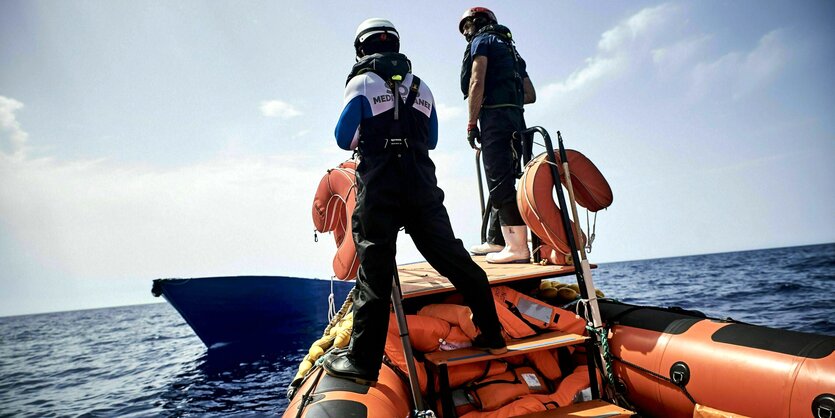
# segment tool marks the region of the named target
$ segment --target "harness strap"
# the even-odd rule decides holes
[[[408,95],[407,96],[405,105],[406,109],[410,109],[413,105],[416,99],[421,82],[420,78],[413,74],[413,78]]]

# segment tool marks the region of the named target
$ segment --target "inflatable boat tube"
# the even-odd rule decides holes
[[[324,418],[343,417],[376,418],[408,417],[410,412],[409,393],[403,381],[387,364],[382,366],[376,386],[372,387],[358,384],[349,380],[328,376],[320,367],[311,372],[299,388],[283,414],[284,418]]]
[[[654,417],[692,417],[697,404],[729,413],[753,417],[816,417],[828,415],[835,406],[835,337],[772,328],[708,318],[696,312],[636,306],[601,300],[600,306],[603,320],[613,324],[609,346],[615,358],[615,372],[627,387],[627,396],[640,410]]]

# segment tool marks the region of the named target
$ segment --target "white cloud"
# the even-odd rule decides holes
[[[309,213],[315,188],[325,171],[300,156],[281,155],[269,157],[245,157],[229,158],[172,169],[162,169],[139,165],[127,166],[106,161],[0,160],[0,206],[5,230],[18,237],[20,247],[45,263],[58,265],[69,275],[79,277],[151,277],[161,275],[225,274],[252,271],[267,272],[272,265],[278,273],[300,273],[310,268],[301,264],[306,255],[296,252],[306,247],[300,238],[312,236],[312,224],[282,222],[282,218],[303,219]]]
[[[466,110],[463,106],[453,106],[447,105],[443,103],[436,103],[436,110],[439,121],[443,122],[447,122],[455,119],[460,117],[465,114]]]
[[[619,58],[605,58],[597,56],[586,60],[586,66],[574,72],[564,81],[547,85],[543,89],[542,95],[547,99],[553,98],[556,94],[579,90],[595,81],[605,77],[616,72],[621,64]]]
[[[628,48],[636,39],[653,31],[657,28],[663,25],[676,10],[676,7],[668,3],[653,7],[644,9],[623,21],[617,26],[609,30],[602,34],[601,39],[598,43],[598,50],[605,52],[616,52],[624,48]]]
[[[262,101],[260,105],[260,110],[263,115],[267,117],[274,117],[283,119],[287,119],[302,115],[302,113],[289,103],[279,100],[270,100],[268,101]]]
[[[765,34],[759,41],[756,47],[748,53],[730,52],[712,62],[703,62],[696,65],[692,74],[693,83],[692,88],[692,93],[697,96],[702,96],[712,91],[731,92],[734,99],[738,99],[751,93],[761,88],[774,78],[785,65],[788,60],[790,48],[786,45],[785,30],[779,29]]]
[[[675,73],[685,68],[692,63],[695,57],[706,48],[707,44],[714,38],[710,35],[701,35],[679,41],[671,45],[657,48],[651,51],[653,62],[658,68],[660,72],[666,74]]]
[[[315,190],[326,169],[319,156],[285,153],[276,156],[226,155],[210,161],[173,168],[162,168],[140,163],[111,162],[105,159],[66,161],[50,158],[33,159],[0,152],[0,252],[5,271],[0,276],[0,287],[20,290],[0,296],[0,315],[153,301],[147,292],[152,279],[162,277],[189,277],[254,274],[328,278],[335,248],[331,239],[313,240],[313,225],[309,215]],[[125,300],[103,299],[96,285],[144,290]],[[14,132],[23,132],[4,109],[3,127],[12,126]],[[38,289],[49,289],[51,300],[45,303]]]
[[[586,59],[585,66],[574,71],[565,80],[544,86],[541,95],[546,101],[561,97],[566,93],[587,89],[602,80],[613,77],[623,72],[640,59],[650,50],[649,44],[653,35],[662,29],[674,16],[678,12],[678,8],[670,4],[663,4],[655,7],[644,9],[621,22],[613,28],[608,30],[601,35],[596,54]]]
[[[12,154],[21,157],[24,152],[24,148],[28,139],[28,135],[21,127],[16,118],[15,112],[25,106],[22,103],[14,99],[3,96],[0,96],[0,132],[5,137],[7,136]]]

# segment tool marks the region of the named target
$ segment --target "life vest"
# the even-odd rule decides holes
[[[547,408],[535,397],[541,395],[528,395],[516,400],[500,409],[492,411],[473,411],[461,416],[460,418],[507,418],[514,417],[536,412],[545,411]]]
[[[355,175],[356,163],[352,161],[347,161],[342,163],[336,168],[328,170],[319,183],[314,198],[312,210],[313,223],[318,232],[333,232],[337,248],[332,265],[336,279],[343,280],[352,280],[356,278],[359,262],[352,234],[352,226],[350,220],[356,206],[356,184]]]
[[[496,107],[509,106],[522,108],[524,101],[523,82],[524,62],[516,50],[511,32],[507,27],[497,24],[492,24],[481,28],[467,45],[463,58],[460,79],[462,93],[466,99],[469,93],[469,86],[471,77],[473,56],[471,50],[473,42],[487,36],[495,36],[497,41],[494,46],[501,49],[500,60],[489,61],[485,77],[485,85],[483,107]]]
[[[515,315],[507,306],[504,302],[494,297],[494,303],[499,320],[505,334],[510,338],[519,339],[536,335],[537,331],[532,328],[521,318]]]
[[[393,108],[369,118],[363,120],[360,126],[360,130],[358,150],[362,156],[366,156],[377,153],[386,148],[390,141],[406,139],[407,149],[413,149],[420,146],[425,152],[428,141],[428,129],[425,121],[429,118],[413,108],[419,92],[421,80],[412,73],[411,78],[411,84],[404,89],[401,84],[411,72],[411,63],[404,54],[392,52],[387,52],[368,55],[356,63],[352,68],[347,80],[349,81],[355,76],[367,73],[374,73],[382,79],[390,91]],[[402,101],[401,97],[405,97],[405,105]]]
[[[448,323],[440,319],[418,315],[407,315],[407,323],[409,327],[410,341],[414,349],[420,352],[430,352],[438,350],[441,339],[449,338],[448,334],[452,328]],[[505,372],[508,366],[504,361],[493,361],[451,366],[448,371],[450,387],[457,387],[473,381]],[[394,315],[391,314],[385,347],[385,353],[391,364],[405,373],[408,369],[403,350],[402,342]],[[425,366],[422,361],[414,359],[419,383],[422,393],[427,393],[428,378]],[[435,391],[439,390],[439,383],[436,378],[434,382]]]
[[[495,410],[514,401],[518,398],[527,394],[531,393],[527,384],[519,379],[518,375],[513,371],[509,371],[481,380],[469,386],[469,390],[479,410]]]
[[[462,347],[466,346],[471,345],[472,338],[464,332],[462,328],[456,325],[452,325],[449,333],[444,339],[444,343],[458,347]],[[444,348],[440,348],[443,350]]]
[[[540,329],[548,328],[557,314],[556,308],[548,304],[514,290],[506,286],[498,286],[491,289],[495,299],[502,303],[514,313],[529,324],[535,326]]]
[[[385,80],[391,80],[393,76],[399,76],[404,77],[407,73],[411,72],[411,62],[405,55],[400,53],[389,52],[387,53],[380,53],[367,55],[354,64],[346,80],[346,85],[353,77],[368,72],[372,72],[378,75]]]
[[[396,325],[393,327],[389,327],[384,349],[385,355],[394,367],[398,368],[402,372],[407,373],[408,369],[401,339]],[[427,389],[428,379],[425,366],[422,361],[418,360],[417,358],[413,358],[418,379],[418,384],[422,394],[426,395]]]
[[[458,387],[474,381],[498,375],[504,373],[508,370],[508,364],[500,360],[493,360],[485,362],[471,363],[449,367],[449,387]]]
[[[553,306],[524,294],[506,286],[498,286],[491,289],[497,306],[502,306],[513,315],[528,326],[532,325],[540,329],[545,329],[581,335],[585,332],[585,321],[572,312]]]
[[[526,354],[527,359],[538,372],[547,379],[553,381],[559,379],[562,375],[562,373],[559,362],[559,355],[556,349],[537,351]]]
[[[517,191],[517,201],[522,218],[534,233],[557,254],[546,254],[545,259],[557,264],[570,264],[571,260],[567,257],[571,251],[562,221],[561,210],[554,201],[553,195],[554,181],[551,171],[551,166],[547,160],[547,154],[543,153],[532,160],[526,166]],[[577,204],[595,212],[610,206],[613,200],[612,192],[608,183],[594,164],[582,154],[573,150],[566,150],[571,174],[572,186]],[[575,238],[578,246],[585,246],[587,237],[581,232],[580,236]],[[562,182],[562,166],[558,160],[557,165]],[[569,227],[576,231],[573,221]]]
[[[418,315],[428,316],[441,319],[454,326],[459,327],[462,332],[471,340],[478,336],[478,331],[472,320],[472,313],[470,308],[466,306],[454,304],[431,304],[425,306],[418,311]]]
[[[586,389],[590,388],[588,366],[583,365],[575,368],[575,370],[560,381],[555,392],[548,397],[562,407],[572,404],[581,392]],[[598,382],[600,378],[598,373]]]
[[[450,332],[451,327],[449,323],[441,319],[431,317],[422,315],[406,315],[406,319],[408,327],[411,344],[414,349],[420,352],[432,352],[438,350],[443,339],[445,339]],[[399,330],[396,316],[392,313],[390,315],[388,332],[397,334]]]

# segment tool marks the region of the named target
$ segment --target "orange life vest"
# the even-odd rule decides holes
[[[529,395],[516,400],[513,402],[497,410],[491,411],[473,411],[461,416],[460,418],[509,418],[535,412],[545,411],[546,407],[538,400],[533,396]]]
[[[418,311],[418,315],[422,315],[442,319],[452,325],[458,327],[472,340],[478,335],[478,331],[472,320],[472,313],[469,307],[455,304],[431,304],[425,306]]]

